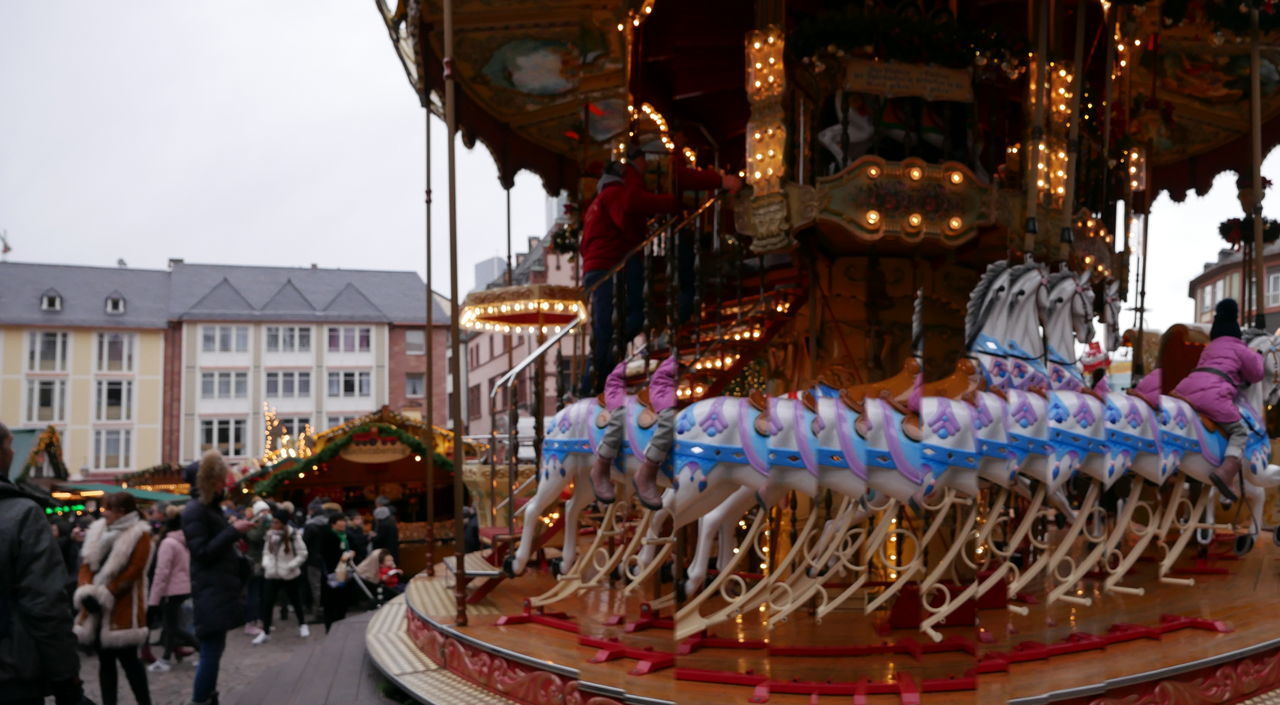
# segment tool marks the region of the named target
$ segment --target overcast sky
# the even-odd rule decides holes
[[[373,0],[326,0],[306,3],[226,1],[207,3],[137,0],[125,4],[56,2],[0,3],[0,229],[8,231],[13,261],[114,266],[119,258],[132,267],[163,268],[172,256],[191,262],[416,270],[425,275],[424,216],[424,114],[403,71]],[[504,195],[487,149],[458,150],[460,277],[463,293],[472,286],[473,262],[507,252]],[[447,293],[447,219],[444,127],[438,121],[432,134],[436,289]],[[538,178],[522,172],[511,195],[515,242],[546,232],[546,199]]]
[[[232,1],[205,3],[140,0],[124,4],[56,2],[0,3],[0,228],[8,231],[14,261],[113,266],[121,258],[133,267],[163,268],[172,256],[189,262],[425,270],[423,224],[423,116],[372,0],[322,0],[305,4]],[[1228,174],[1207,197],[1178,205],[1162,197],[1154,210],[1148,289],[1149,321],[1158,327],[1191,318],[1187,283],[1221,247],[1217,223],[1241,212]],[[461,291],[472,288],[473,262],[506,252],[504,196],[487,150],[458,150]],[[515,239],[545,233],[546,200],[538,178],[522,172],[511,195]],[[437,290],[448,292],[443,125],[433,131]],[[1272,158],[1263,171],[1280,184],[1280,161]]]

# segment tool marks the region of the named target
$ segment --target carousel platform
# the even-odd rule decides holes
[[[1024,598],[1025,616],[1002,609],[977,610],[971,624],[944,627],[944,641],[936,645],[913,630],[889,628],[887,610],[866,616],[860,607],[838,610],[818,625],[809,614],[795,615],[770,633],[754,613],[715,627],[705,634],[676,645],[667,614],[644,612],[644,597],[601,586],[539,610],[525,610],[524,600],[555,585],[552,575],[536,570],[502,583],[468,608],[469,625],[455,627],[451,574],[438,565],[435,577],[416,576],[404,596],[384,606],[370,622],[366,637],[369,658],[384,675],[421,703],[521,703],[525,705],[771,703],[783,705],[862,702],[868,705],[980,703],[1126,705],[1144,703],[1280,703],[1280,614],[1275,597],[1280,587],[1280,561],[1273,546],[1261,544],[1244,558],[1194,566],[1195,587],[1160,584],[1153,564],[1140,565],[1131,584],[1146,589],[1143,596],[1105,595],[1088,579],[1077,594],[1095,599],[1089,608],[1060,603],[1047,607],[1034,590]]]

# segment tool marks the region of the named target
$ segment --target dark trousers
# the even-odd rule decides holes
[[[137,647],[126,647],[118,649],[99,648],[98,652],[99,662],[99,682],[103,705],[117,705],[118,675],[116,666],[117,662],[124,672],[134,696],[137,705],[150,705],[151,702],[145,669],[139,656]]]
[[[197,667],[193,685],[193,703],[208,703],[215,695],[217,688],[218,673],[220,668],[220,661],[226,645],[226,631],[206,635],[199,638],[199,662]]]
[[[291,603],[299,621],[299,625],[304,624],[302,604],[302,587],[304,582],[301,576],[288,580],[267,579],[265,587],[263,613],[263,629],[269,634],[272,626],[274,610],[278,594],[282,592],[286,595]]]
[[[162,633],[161,642],[164,648],[163,658],[171,660],[177,648],[184,646],[197,647],[198,643],[193,635],[182,628],[182,605],[190,595],[165,596],[161,601],[162,619]]]
[[[605,379],[617,362],[613,357],[615,284],[621,284],[625,301],[624,332],[623,338],[628,341],[642,331],[644,318],[644,274],[643,261],[638,257],[631,260],[614,278],[606,278],[607,270],[593,270],[583,274],[583,289],[589,288],[597,282],[604,280],[593,292],[591,298],[591,352],[588,358],[578,394],[583,397],[595,396],[603,390]]]
[[[326,578],[321,583],[321,599],[323,611],[323,620],[326,633],[330,630],[331,625],[335,622],[345,618],[351,600],[349,589],[350,583],[336,588],[330,587]],[[355,575],[351,575],[351,580],[358,579]]]
[[[246,623],[251,623],[261,620],[262,595],[265,581],[264,577],[260,575],[252,575],[248,580],[246,585],[245,616]]]

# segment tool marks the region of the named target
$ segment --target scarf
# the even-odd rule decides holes
[[[267,535],[267,550],[272,554],[278,554],[282,547],[288,552],[292,552],[292,543],[287,535],[289,529],[276,530],[271,528]]]
[[[342,552],[349,550],[349,543],[348,538],[345,532],[341,531],[333,530],[333,533],[338,536],[340,543]]]
[[[136,512],[130,512],[111,523],[106,523],[105,518],[98,520],[104,523],[105,527],[100,539],[94,543],[84,557],[86,563],[94,573],[98,572],[102,566],[103,562],[110,554],[114,543],[120,536],[140,522],[143,518]]]

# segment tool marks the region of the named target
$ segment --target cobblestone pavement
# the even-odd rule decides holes
[[[291,614],[289,620],[274,622],[270,641],[257,647],[250,643],[252,638],[242,628],[228,633],[226,649],[222,659],[218,683],[221,703],[238,701],[238,693],[255,683],[264,673],[282,666],[297,651],[325,638],[323,624],[310,624],[311,635],[307,640],[300,637],[297,623]],[[147,677],[153,705],[185,705],[191,702],[192,687],[195,670],[194,655],[173,666],[172,671],[161,673],[148,672]],[[84,682],[86,695],[96,703],[102,704],[98,681],[99,662],[95,656],[81,654],[81,678]],[[118,705],[137,705],[122,671],[119,676]],[[151,648],[154,655],[159,657],[164,650],[154,644]],[[153,632],[153,639],[158,639],[158,632]]]

